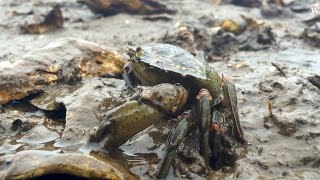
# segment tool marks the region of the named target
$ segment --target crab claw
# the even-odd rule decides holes
[[[152,87],[148,89],[144,89],[141,93],[140,95],[141,99],[147,102],[156,106],[165,112],[174,114],[178,112],[183,108],[187,101],[188,97],[188,93],[186,89],[182,86],[179,84],[174,84],[174,85],[166,83],[162,83]]]
[[[223,92],[223,97],[224,95],[223,102],[224,106],[229,108],[230,111],[232,116],[233,130],[232,128],[233,133],[237,139],[238,141],[243,142],[244,140],[243,136],[243,132],[240,125],[238,110],[237,103],[237,98],[235,86],[233,82],[230,78],[224,77],[223,73],[222,76],[222,80],[221,84]]]

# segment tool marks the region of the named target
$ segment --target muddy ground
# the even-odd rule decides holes
[[[258,51],[252,50],[225,50],[227,55],[216,54],[210,50],[211,45],[201,46],[207,48],[206,53],[211,55],[218,59],[209,63],[218,73],[225,73],[234,80],[237,88],[241,124],[248,144],[247,148],[243,156],[236,161],[235,169],[231,172],[219,171],[210,173],[207,177],[211,178],[234,179],[277,179],[281,178],[294,179],[320,179],[320,90],[315,83],[311,83],[310,77],[314,77],[319,82],[314,76],[320,74],[320,50],[318,46],[299,36],[309,26],[302,22],[316,15],[309,11],[298,13],[293,12],[286,6],[282,14],[267,18],[260,13],[260,7],[248,7],[236,6],[228,3],[211,0],[202,1],[198,0],[160,1],[172,9],[178,10],[176,15],[163,15],[169,19],[163,18],[156,21],[149,21],[144,19],[145,15],[129,15],[123,13],[107,17],[93,14],[84,6],[72,1],[55,0],[37,1],[15,1],[11,0],[0,2],[0,62],[8,61],[13,62],[29,52],[42,47],[60,38],[70,37],[87,40],[104,46],[121,48],[120,54],[125,54],[125,49],[129,40],[137,44],[162,41],[170,34],[176,33],[177,24],[185,24],[210,32],[218,21],[225,19],[239,19],[241,14],[254,18],[271,27],[276,41],[269,46]],[[3,129],[0,144],[0,155],[13,154],[21,150],[40,149],[62,152],[85,152],[81,147],[90,130],[91,126],[97,126],[99,121],[95,114],[100,110],[98,105],[92,102],[106,100],[107,107],[101,111],[105,111],[123,102],[120,92],[125,89],[124,81],[115,79],[98,78],[84,80],[83,86],[65,96],[59,96],[57,101],[65,104],[67,109],[66,116],[66,123],[62,123],[60,117],[50,118],[44,118],[45,111],[27,104],[12,102],[3,106],[5,113],[0,114]],[[128,166],[131,171],[144,179],[149,177],[147,172],[151,166],[156,165],[163,155],[164,144],[154,139],[166,139],[167,135],[159,134],[157,130],[167,133],[167,128],[153,126],[124,144],[116,154],[120,157],[117,161]],[[62,29],[42,34],[22,34],[19,26],[40,20],[58,2],[64,17],[64,24]],[[27,119],[30,124],[38,124],[31,127],[29,133],[17,135],[13,132],[4,130],[17,118]],[[93,124],[80,122],[77,130],[72,129],[75,123],[67,119],[81,119],[81,117],[74,117],[74,113],[81,113],[79,109],[83,109],[89,120],[94,118]],[[273,116],[270,116],[268,109],[268,100],[272,102]],[[307,8],[316,1],[310,1],[299,2]],[[276,64],[284,71],[285,75],[281,74],[272,63]],[[96,88],[104,93],[91,94]],[[157,144],[154,148],[143,147],[147,146]],[[192,178],[201,178],[193,173]],[[171,169],[169,178],[174,176]],[[91,108],[83,108],[89,104]],[[108,103],[108,98],[114,101]],[[178,174],[179,178],[186,177]],[[21,68],[32,68],[27,66]]]

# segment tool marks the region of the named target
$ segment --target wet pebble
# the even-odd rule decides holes
[[[282,174],[282,176],[287,176],[289,174],[288,171],[283,171]]]

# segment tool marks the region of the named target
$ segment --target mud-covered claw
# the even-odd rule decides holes
[[[201,128],[200,148],[200,152],[202,155],[204,159],[206,170],[207,172],[209,169],[209,160],[210,154],[209,139],[209,135],[210,115],[210,102],[212,99],[212,98],[208,90],[204,89],[201,89],[197,97],[198,101],[199,99],[198,106],[198,110],[200,118],[201,123],[200,130]]]
[[[237,102],[237,96],[235,86],[232,80],[222,75],[222,82],[221,84],[223,92],[224,100],[223,98],[223,103],[230,111],[232,116],[232,120],[233,128],[232,130],[234,135],[239,142],[244,142],[243,132],[240,124],[238,111]]]
[[[176,153],[176,152],[185,136],[187,132],[192,124],[192,121],[193,117],[191,111],[187,111],[178,117],[178,118],[180,121],[178,125],[175,129],[173,134],[170,137],[169,142],[165,156],[164,160],[163,161],[160,166],[159,171],[157,175],[157,178],[162,179],[166,178],[167,175],[171,166],[171,163]]]

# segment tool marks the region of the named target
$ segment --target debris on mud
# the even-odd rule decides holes
[[[270,116],[264,117],[264,125],[268,130],[270,126],[269,122],[271,122],[276,125],[279,129],[278,133],[283,135],[286,136],[292,136],[296,131],[297,133],[297,128],[296,128],[294,123],[291,123],[286,120],[281,119],[278,117],[274,115]],[[282,116],[281,118],[283,118]]]
[[[276,69],[282,74],[280,75],[286,76],[286,74],[281,67],[280,68],[278,64],[277,66],[277,64],[272,62],[271,64],[275,67],[276,67]]]
[[[319,22],[317,23],[312,26],[305,29],[301,35],[302,38],[304,39],[310,44],[315,47],[320,47],[320,24]]]
[[[319,75],[315,75],[312,77],[308,77],[309,82],[310,82],[315,86],[320,89],[320,76]]]
[[[225,19],[220,22],[217,22],[208,30],[205,25],[193,25],[186,23],[178,23],[174,30],[169,30],[162,39],[159,39],[159,41],[179,46],[196,55],[198,49],[204,51],[208,61],[221,60],[233,52],[240,51],[255,51],[264,50],[275,46],[276,42],[276,38],[271,27],[263,24],[263,23],[245,15],[240,15],[242,16],[235,20]]]
[[[23,33],[39,34],[44,33],[58,29],[62,28],[63,26],[64,21],[62,13],[60,9],[59,5],[57,5],[53,7],[53,8],[46,16],[43,22],[37,24],[33,24],[25,25],[21,27]]]
[[[22,119],[17,119],[13,121],[11,127],[9,128],[13,131],[17,131],[18,129],[19,133],[21,132],[25,132],[28,131],[33,128],[36,124],[34,122],[24,121],[20,120]]]
[[[261,3],[260,1],[262,0],[232,0],[231,2],[236,5],[250,7],[256,7],[260,5]]]
[[[119,13],[138,14],[155,14],[164,13],[173,14],[177,11],[169,9],[164,5],[156,1],[152,0],[132,0],[128,1],[110,0],[79,0],[76,2],[83,4],[84,4],[93,12],[97,14],[100,14],[104,16],[109,16],[114,15]]]

